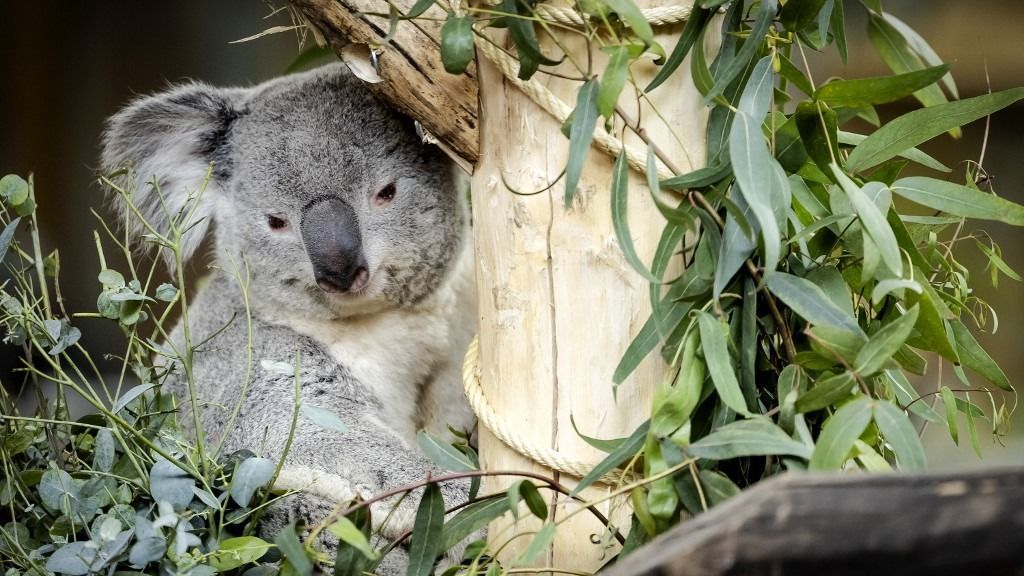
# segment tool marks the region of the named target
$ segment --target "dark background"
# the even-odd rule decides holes
[[[195,79],[219,85],[249,85],[281,74],[299,53],[297,34],[289,31],[238,44],[228,43],[291,21],[283,12],[269,17],[273,9],[258,0],[147,2],[116,0],[92,3],[0,1],[0,23],[5,31],[0,40],[0,174],[34,172],[44,250],[60,248],[62,290],[69,312],[95,310],[99,264],[91,235],[97,224],[88,208],[102,210],[102,192],[95,182],[99,140],[104,120],[134,95],[157,91],[178,80]],[[885,8],[917,29],[952,66],[963,98],[987,92],[986,63],[993,91],[1024,84],[1024,11],[1018,1],[887,0]],[[1024,347],[1021,342],[1024,305],[1020,284],[1002,277],[998,293],[987,284],[977,252],[966,242],[959,256],[970,265],[978,292],[1000,312],[1000,331],[978,337],[1015,382],[1024,382]],[[984,164],[1001,195],[1024,203],[1024,106],[1017,105],[993,117]],[[808,54],[818,83],[835,74],[845,77],[880,75],[888,72],[867,41],[862,7],[847,1],[847,33],[850,44],[850,64],[844,65],[835,57]],[[981,462],[966,447],[952,448],[945,431],[933,425],[925,435],[933,469],[1024,462],[1024,436],[1010,436],[1007,449],[994,446],[983,424],[979,425],[985,457]],[[960,142],[944,137],[924,148],[962,175],[965,167],[959,160],[979,157],[985,124],[968,125]],[[1024,233],[1000,223],[982,226],[1001,244],[1006,260],[1016,269],[1024,272]],[[112,322],[83,319],[75,322],[84,331],[83,344],[90,350],[115,350],[121,337]],[[902,103],[879,110],[885,119],[909,110],[912,103]],[[8,381],[11,365],[7,349],[0,362],[0,380]],[[920,389],[934,390],[933,372]],[[948,384],[955,379],[951,372],[942,376]],[[1024,411],[1014,419],[1024,424]],[[980,395],[972,400],[985,405]]]

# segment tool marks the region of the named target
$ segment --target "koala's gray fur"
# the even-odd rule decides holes
[[[226,433],[226,453],[243,447],[275,460],[282,453],[293,412],[293,377],[267,368],[265,361],[290,363],[300,353],[303,403],[336,412],[349,429],[342,435],[301,418],[286,463],[293,482],[311,481],[321,471],[339,476],[345,485],[330,485],[331,494],[365,495],[441,473],[416,449],[414,437],[418,428],[447,437],[446,425],[469,430],[475,423],[459,386],[461,354],[475,328],[475,291],[467,218],[451,165],[436,148],[422,144],[409,121],[385,107],[340,64],[246,88],[221,89],[195,83],[137,100],[112,118],[104,140],[103,165],[108,172],[134,165],[134,201],[142,215],[163,232],[167,217],[195,206],[181,252],[186,259],[198,246],[211,222],[215,232],[214,273],[189,306],[191,343],[204,342],[193,357],[195,381],[202,404],[200,419],[210,445]],[[320,254],[342,240],[363,258],[369,283],[356,291],[357,280],[340,292],[318,287]],[[330,507],[314,495],[294,496],[271,512],[262,529],[270,535],[295,518],[316,522]],[[233,430],[224,430],[230,411],[239,399],[248,367],[245,304],[234,272],[249,266],[254,361],[247,394]],[[307,221],[319,201],[345,208],[354,226],[338,231],[332,219]],[[390,538],[411,527],[417,498],[406,498],[383,533]],[[443,487],[449,505],[465,497],[466,483]],[[180,399],[188,396],[179,367],[168,382]],[[395,196],[388,204],[376,193],[394,183]],[[194,201],[212,162],[212,177],[198,202]],[[179,325],[170,343],[181,347],[185,331]],[[192,421],[187,401],[181,401],[183,424]],[[287,225],[272,230],[270,215]],[[374,516],[381,521],[388,510],[380,508]]]

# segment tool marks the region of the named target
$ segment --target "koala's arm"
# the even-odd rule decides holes
[[[193,338],[199,343],[210,334],[218,334],[194,353],[194,373],[197,390],[203,405],[200,419],[210,445],[226,433],[225,454],[243,448],[276,461],[283,455],[295,409],[295,376],[281,365],[291,365],[299,354],[302,404],[324,409],[338,416],[346,427],[345,433],[325,428],[299,413],[280,484],[304,491],[281,502],[270,515],[265,527],[269,534],[296,519],[315,524],[338,502],[357,496],[365,497],[444,473],[417,450],[388,430],[388,423],[379,421],[380,403],[372,391],[354,378],[316,343],[286,328],[265,324],[254,318],[253,364],[250,383],[243,400],[241,394],[246,365],[248,339],[244,311],[223,305],[236,290],[226,278],[216,278],[198,296],[192,307]],[[381,534],[393,539],[412,527],[421,489],[405,498],[394,497],[372,508],[376,527],[390,514]],[[465,500],[468,495],[468,482],[446,482],[441,488],[447,507]],[[239,399],[243,402],[231,430],[225,430],[231,413]],[[185,388],[177,384],[179,396]]]

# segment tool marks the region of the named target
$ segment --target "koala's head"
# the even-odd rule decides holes
[[[245,89],[190,84],[135,101],[111,119],[104,139],[103,166],[108,173],[131,166],[125,183],[139,212],[160,232],[168,231],[168,216],[178,218],[186,228],[181,251],[186,259],[199,245],[209,224],[214,223],[217,262],[223,269],[248,263],[254,299],[264,310],[330,319],[419,303],[442,282],[462,241],[464,218],[451,164],[437,148],[421,143],[412,122],[380,103],[341,63]]]

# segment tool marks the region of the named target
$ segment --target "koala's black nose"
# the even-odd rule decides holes
[[[301,227],[303,241],[313,267],[316,283],[323,290],[329,292],[361,291],[368,281],[368,266],[362,250],[360,230],[355,212],[349,204],[333,195],[314,200],[303,209]]]

